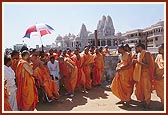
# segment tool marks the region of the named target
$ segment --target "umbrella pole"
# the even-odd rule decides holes
[[[40,39],[42,46],[42,51],[44,51],[43,46],[42,40],[40,35]]]

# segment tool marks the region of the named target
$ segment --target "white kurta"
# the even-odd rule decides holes
[[[55,60],[53,65],[50,60],[47,64],[47,65],[49,69],[50,73],[50,75],[53,75],[55,81],[56,81],[58,87],[58,91],[60,88],[59,84],[60,76],[59,72],[60,72],[59,68],[59,64],[57,60]],[[55,78],[56,76],[58,79],[57,81]]]
[[[10,100],[8,100],[11,107],[13,111],[17,111],[18,109],[17,105],[16,94],[17,88],[15,82],[15,73],[12,69],[11,67],[6,67],[8,66],[4,65],[4,77],[6,81],[7,79],[7,89],[10,94],[9,99]]]

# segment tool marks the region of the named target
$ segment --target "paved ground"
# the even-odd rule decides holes
[[[98,86],[88,91],[89,92],[85,94],[79,91],[75,92],[75,96],[73,98],[69,98],[65,96],[60,96],[62,97],[58,100],[56,100],[50,103],[46,102],[41,103],[41,102],[37,104],[37,111],[53,111],[58,112],[62,111],[64,112],[68,111],[75,112],[104,112],[102,113],[111,112],[124,112],[137,111],[141,112],[142,111],[147,111],[140,105],[139,101],[137,101],[135,96],[133,93],[132,98],[133,99],[131,102],[129,107],[127,107],[121,104],[117,104],[120,100],[112,94],[112,93],[109,87],[109,83],[105,82],[104,82],[102,86]],[[150,112],[153,111],[165,112],[161,109],[161,105],[160,100],[156,95],[156,92],[154,91],[153,90],[150,108],[150,109],[146,110]],[[63,93],[61,94],[63,95]]]

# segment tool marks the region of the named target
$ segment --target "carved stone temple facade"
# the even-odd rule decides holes
[[[98,21],[97,28],[96,27],[97,33],[98,43],[98,47],[103,47],[106,45],[108,45],[110,49],[116,48],[118,44],[125,43],[132,45],[139,41],[144,42],[145,39],[147,39],[149,48],[150,47],[156,47],[162,43],[164,42],[164,21],[160,21],[150,27],[145,28],[143,29],[139,29],[128,31],[127,32],[122,34],[123,33],[119,32],[115,34],[115,30],[112,19],[110,16],[103,16],[101,20]],[[88,31],[85,25],[83,23],[82,26],[78,35],[70,34],[63,36],[59,35],[57,36],[55,41],[56,45],[56,48],[61,49],[61,48],[65,48],[76,49],[74,48],[79,47],[82,49],[87,45],[91,45],[95,46],[95,33],[93,32]]]

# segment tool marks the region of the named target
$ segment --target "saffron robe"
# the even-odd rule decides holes
[[[154,70],[154,61],[151,53],[146,51],[147,50],[142,50],[142,52],[138,54],[137,58],[138,62],[142,62],[145,55],[147,52],[149,55],[149,64],[150,64],[148,68],[146,67],[142,68],[142,65],[137,63],[136,63],[133,75],[133,78],[136,82],[135,88],[136,86],[135,94],[138,100],[143,101],[144,101],[148,104],[149,104],[151,97],[152,86],[152,82]]]
[[[111,84],[111,89],[113,94],[121,100],[121,101],[128,102],[131,100],[132,88],[131,77],[132,79],[132,67],[122,70],[121,70],[117,72],[116,73],[116,74]],[[121,62],[117,64],[117,68],[120,68],[128,65],[129,62],[128,61],[130,57],[129,53],[126,52],[122,55]]]
[[[102,76],[104,69],[104,60],[102,54],[99,53],[99,54],[94,55],[94,65],[92,73],[93,71],[93,85],[100,85],[101,83]]]
[[[154,79],[155,77],[154,81],[154,85],[156,90],[157,96],[161,99],[161,103],[164,104],[164,62],[163,58],[161,54],[158,54],[155,60],[155,74]]]
[[[28,62],[23,60],[24,59],[21,59],[18,64],[16,71],[16,78],[18,85],[17,93],[17,97],[18,109],[23,111],[27,111],[34,110],[38,101],[38,93],[36,88],[35,83],[33,76],[29,73],[25,67],[25,64],[30,70],[31,68],[31,67]]]
[[[41,85],[44,89],[46,92],[48,97],[50,98],[54,97],[53,96],[54,93],[54,96],[58,96],[59,95],[58,90],[58,88],[54,80],[51,79],[50,76],[48,69],[46,67],[42,68],[38,67],[34,70],[34,76],[40,80],[41,80],[42,85],[41,83]]]
[[[73,55],[72,58],[73,62],[74,60],[76,67],[77,65],[78,70],[77,81],[76,86],[79,90],[83,84],[84,86],[85,84],[86,79],[85,81],[85,75],[83,69],[83,67],[84,59],[82,55],[80,55],[80,60],[79,58],[78,60],[76,55]]]
[[[92,55],[88,54],[83,54],[84,58],[83,68],[84,67],[83,69],[85,74],[86,81],[85,86],[87,89],[91,89],[92,88],[92,84],[91,73],[93,68],[92,65],[94,62],[94,57]]]
[[[70,58],[66,57],[65,59],[64,57],[64,62],[59,64],[60,70],[60,74],[62,79],[63,77],[64,86],[65,90],[70,94],[73,94],[76,86],[77,78],[77,73],[78,71],[76,66],[75,65],[75,64]]]
[[[71,89],[72,93],[73,94],[76,86],[78,73],[78,69],[74,61],[72,60],[68,57],[66,57],[65,60],[66,63],[69,71],[70,77],[70,81],[71,87],[72,91]]]

